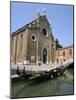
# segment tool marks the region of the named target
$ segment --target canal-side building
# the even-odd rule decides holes
[[[59,63],[60,64],[71,59],[73,59],[73,45],[68,46],[63,48],[58,48],[56,51],[56,63]]]
[[[40,62],[46,64],[54,63],[56,61],[55,57],[56,59],[56,46],[54,38],[52,33],[52,29],[49,23],[46,15],[39,15],[38,18],[37,18],[33,21],[27,24],[23,27],[19,29],[15,32],[11,33],[10,41],[11,47],[11,63],[14,64],[38,64]]]

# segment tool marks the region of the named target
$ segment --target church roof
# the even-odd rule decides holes
[[[37,22],[38,18],[36,18],[36,19],[32,21],[24,26],[20,28],[16,31],[12,33],[11,32],[11,37],[21,32],[22,30],[23,32],[26,28],[30,28],[28,26],[34,23],[35,22]],[[45,18],[49,25],[48,19],[47,21],[46,15],[42,15],[38,16],[41,18]],[[52,33],[51,36],[53,37]]]
[[[66,49],[71,48],[73,48],[73,45],[68,45],[70,46],[67,46],[63,48],[58,48],[57,51]]]
[[[11,32],[11,36],[12,36],[20,32],[25,30],[31,23],[36,22],[37,19],[36,19],[31,22],[20,28],[16,31],[12,33]]]

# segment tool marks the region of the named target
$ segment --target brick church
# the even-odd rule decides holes
[[[23,27],[19,29],[15,32],[11,33],[10,39],[11,55],[11,64],[40,64],[38,63],[48,64],[57,63],[57,64],[62,62],[63,64],[63,62],[73,58],[73,45],[71,46],[66,47],[62,48],[59,44],[56,44],[56,40],[55,42],[52,32],[52,29],[48,20],[46,14],[42,15],[41,16],[39,12],[38,14],[38,17],[34,20],[31,22],[27,24]]]
[[[41,15],[39,14],[38,13],[38,17],[34,20],[31,22],[27,24],[23,27],[19,29],[15,32],[11,33],[11,38],[10,42],[11,48],[11,64],[39,64],[40,62],[44,64],[48,64],[53,63],[55,62],[56,47],[55,41],[52,33],[52,29],[48,21],[46,14]]]

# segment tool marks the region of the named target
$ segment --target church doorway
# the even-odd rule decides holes
[[[43,50],[43,63],[46,64],[47,58],[47,51],[45,47]]]

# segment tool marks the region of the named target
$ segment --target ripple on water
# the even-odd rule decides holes
[[[60,95],[64,95],[73,94],[73,78],[73,74],[68,74],[71,75],[72,75],[71,79],[70,77],[68,77],[67,73],[68,75],[67,70],[63,75],[55,78],[51,80],[52,79],[45,80],[41,80],[43,79],[39,80],[27,81],[23,81],[15,83],[12,84],[12,91],[11,89],[12,93],[12,97],[24,97],[39,96],[51,96]]]

